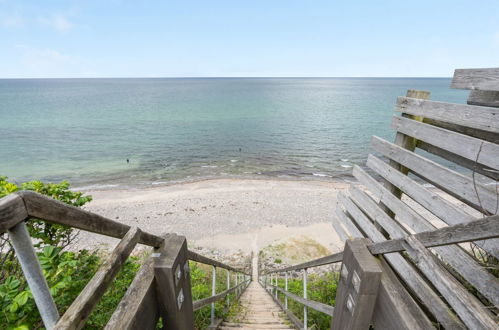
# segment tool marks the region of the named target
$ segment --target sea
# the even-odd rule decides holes
[[[370,141],[372,134],[391,140],[394,136],[391,121],[397,96],[404,96],[408,89],[430,90],[432,100],[465,103],[468,92],[450,89],[451,78],[104,78],[91,79],[0,79],[0,175],[18,183],[31,180],[54,182],[66,180],[76,187],[91,189],[147,187],[212,178],[274,178],[308,180],[350,180],[353,164],[364,165],[367,155],[371,152]]]

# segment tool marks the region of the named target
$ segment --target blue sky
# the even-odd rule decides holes
[[[140,1],[99,0],[77,1],[26,1],[0,0],[0,78],[25,77],[189,77],[268,76],[451,76],[455,68],[484,67],[499,67],[499,0],[451,1],[444,0],[396,1],[321,1],[268,0]]]

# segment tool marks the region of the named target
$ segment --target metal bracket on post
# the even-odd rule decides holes
[[[159,249],[159,253],[152,255],[155,257],[154,270],[160,312],[163,322],[163,329],[194,329],[193,309],[190,276],[189,263],[187,255],[187,242],[185,237],[172,234],[170,234],[165,237],[164,245]]]
[[[345,330],[354,329],[368,329],[370,324],[378,292],[382,271],[376,259],[369,251],[366,246],[370,241],[367,239],[355,239],[353,240],[347,240],[343,254],[343,260],[338,288],[336,296],[336,304],[333,315],[332,324],[332,329],[336,330],[339,329]]]

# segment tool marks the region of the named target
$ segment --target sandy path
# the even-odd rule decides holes
[[[136,225],[152,233],[159,234],[174,232],[186,236],[193,245],[229,251],[241,249],[249,253],[256,244],[259,249],[272,242],[303,235],[313,238],[333,252],[341,249],[342,243],[330,224],[330,219],[334,214],[337,192],[348,188],[348,184],[343,182],[297,181],[220,179],[222,180],[211,180],[145,189],[121,190],[88,191],[95,199],[84,207],[88,210],[130,225]],[[115,239],[82,232],[76,247],[86,248],[107,244],[111,246],[117,243]]]

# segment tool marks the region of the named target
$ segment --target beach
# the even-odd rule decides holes
[[[191,247],[200,247],[212,249],[228,254],[240,251],[249,253],[255,245],[260,249],[270,244],[274,244],[294,238],[305,238],[312,239],[332,252],[341,251],[343,244],[331,225],[331,219],[334,217],[338,192],[346,190],[350,184],[343,182],[302,181],[271,180],[217,179],[143,189],[113,190],[91,190],[86,193],[93,195],[93,201],[83,207],[87,210],[99,214],[128,225],[137,226],[146,231],[159,235],[167,233],[175,233],[186,236]],[[119,240],[81,231],[74,248],[108,248],[114,246]]]

